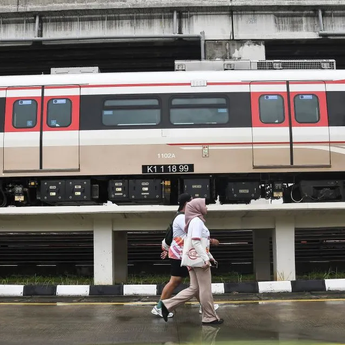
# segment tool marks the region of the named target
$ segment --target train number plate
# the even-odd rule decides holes
[[[185,173],[194,172],[194,164],[171,164],[167,165],[143,165],[142,168],[142,173],[144,174],[148,174],[175,173]]]

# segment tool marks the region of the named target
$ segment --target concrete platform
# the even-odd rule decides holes
[[[262,301],[228,301],[224,299],[217,299],[220,306],[218,313],[226,322],[219,327],[202,326],[197,304],[189,304],[178,309],[174,317],[166,323],[159,317],[154,316],[150,313],[154,302],[117,302],[109,303],[99,302],[71,303],[63,301],[57,303],[13,304],[0,303],[1,344],[11,345],[42,344],[49,345],[63,344],[78,345],[95,344],[211,344],[287,344],[321,344],[344,343],[345,335],[345,299],[331,300],[322,299],[311,301],[300,300],[278,301],[274,300]]]

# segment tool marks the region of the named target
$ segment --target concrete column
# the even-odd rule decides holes
[[[253,230],[253,246],[254,268],[255,275],[257,281],[271,281],[270,258],[270,238],[273,232],[269,229],[265,230]]]
[[[114,254],[115,275],[114,277],[115,283],[124,283],[127,281],[128,273],[128,253],[127,246],[128,248],[127,241],[127,232],[122,231],[114,232],[114,241],[115,239]]]
[[[94,233],[94,285],[112,285],[114,281],[114,234],[112,228],[112,219],[94,219],[94,227],[93,225]]]
[[[272,241],[273,247],[273,258],[274,280],[283,281],[290,281],[296,279],[295,256],[295,226],[294,217],[286,216],[276,217],[275,228],[273,231]]]
[[[206,47],[206,60],[223,59],[230,59],[253,60],[266,60],[265,47],[264,42],[260,41],[240,41],[220,40],[218,41],[206,41],[205,45]]]

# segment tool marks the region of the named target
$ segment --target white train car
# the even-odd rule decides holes
[[[119,204],[142,203],[175,204],[179,193],[186,191],[195,196],[206,197],[211,204],[218,198],[223,203],[241,203],[260,198],[283,198],[284,202],[345,201],[345,70],[325,69],[278,70],[185,71],[134,73],[99,73],[0,77],[0,156],[1,182],[0,197],[2,205],[41,205],[102,203],[109,200]]]

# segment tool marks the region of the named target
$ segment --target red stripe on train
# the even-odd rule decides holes
[[[235,143],[237,142],[234,142],[230,143],[172,143],[167,145],[172,146],[226,146],[245,145],[287,145],[291,143],[289,142],[243,142]],[[312,142],[294,142],[292,143],[298,145],[315,144],[345,144],[345,141],[314,141]]]

